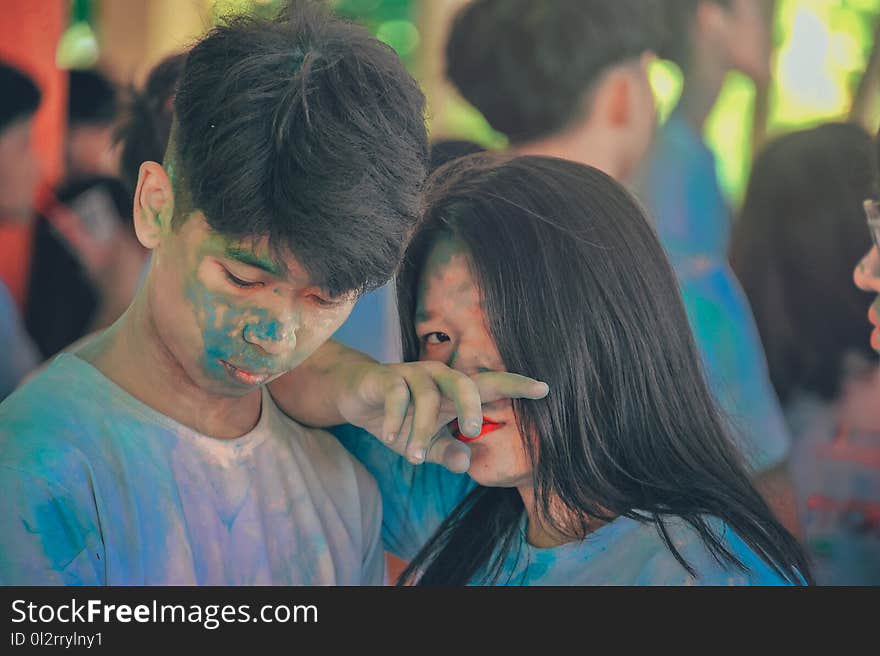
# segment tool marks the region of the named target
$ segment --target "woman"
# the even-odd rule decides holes
[[[770,366],[770,373],[795,441],[790,460],[798,511],[818,583],[830,585],[880,584],[880,521],[876,509],[880,501],[880,487],[875,464],[880,458],[880,413],[876,402],[880,394],[880,374],[863,317],[871,297],[851,285],[852,263],[871,246],[871,238],[865,228],[864,200],[873,194],[876,174],[871,136],[856,124],[832,123],[784,135],[770,143],[756,158],[741,215],[734,232],[731,259],[752,306]]]
[[[853,124],[833,123],[788,134],[771,142],[756,158],[741,215],[734,231],[732,263],[750,301],[767,355],[771,379],[781,400],[794,443],[790,460],[798,511],[818,582],[835,585],[880,583],[880,519],[874,509],[880,504],[880,486],[874,462],[880,461],[880,375],[864,319],[871,298],[851,285],[851,266],[872,244],[865,228],[864,199],[872,194],[875,181],[872,137],[862,128]]]
[[[771,380],[782,403],[788,407],[804,391],[826,401],[839,397],[846,378],[848,361],[854,359],[871,365],[875,359],[868,343],[868,331],[864,318],[870,296],[851,286],[852,264],[871,246],[871,238],[865,227],[864,200],[873,194],[875,173],[873,146],[870,134],[855,124],[833,123],[791,133],[772,141],[756,157],[740,217],[734,229],[730,261],[749,299],[767,356]]]
[[[522,157],[504,162],[479,154],[451,163],[433,177],[425,216],[408,249],[397,280],[405,360],[439,361],[468,375],[491,370],[521,371],[549,384],[550,394],[541,400],[485,404],[483,429],[475,439],[463,436],[453,421],[449,429],[472,448],[467,477],[430,464],[415,467],[350,425],[333,430],[377,478],[383,493],[385,548],[410,561],[401,581],[420,584],[775,584],[811,581],[807,562],[793,537],[779,524],[751,484],[706,387],[673,272],[641,209],[621,186],[596,169],[554,158]]]

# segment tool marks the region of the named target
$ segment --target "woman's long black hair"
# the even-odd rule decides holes
[[[418,286],[426,256],[439,234],[453,235],[468,249],[475,279],[483,294],[487,325],[507,369],[548,382],[551,392],[544,400],[513,403],[518,426],[532,464],[536,503],[549,527],[576,540],[585,537],[591,522],[620,516],[654,523],[673,554],[691,574],[695,573],[670,541],[664,519],[679,517],[691,524],[718,560],[743,567],[708,523],[709,516],[722,519],[778,573],[790,582],[810,581],[809,567],[800,546],[775,518],[751,482],[725,430],[705,382],[674,274],[641,208],[620,184],[596,169],[559,159],[533,156],[498,160],[493,156],[475,155],[450,163],[431,177],[425,215],[410,243],[398,275],[397,286],[405,361],[418,360],[420,348],[413,324]],[[525,507],[516,489],[478,487],[456,508],[401,575],[400,582],[427,585],[461,585],[477,580],[495,584],[505,557],[515,543]],[[548,510],[552,497],[565,505],[564,520]]]
[[[747,295],[766,354],[771,380],[783,405],[799,392],[808,391],[830,401],[837,399],[846,376],[846,357],[853,353],[872,363],[878,360],[870,344],[871,327],[864,319],[873,296],[852,285],[852,268],[871,247],[871,239],[865,227],[863,200],[876,194],[875,180],[877,172],[871,136],[859,124],[829,123],[806,130],[789,133],[769,143],[755,159],[741,214],[734,226],[730,254],[732,266]]]

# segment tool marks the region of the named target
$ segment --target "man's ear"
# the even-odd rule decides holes
[[[633,95],[636,91],[633,87],[634,82],[631,76],[621,69],[613,72],[606,81],[604,92],[604,110],[609,124],[616,128],[625,127],[631,119]]]
[[[727,19],[729,16],[729,12],[721,3],[701,0],[698,3],[695,15],[695,21],[692,25],[700,33],[711,35],[715,38],[720,34],[724,33],[727,27]]]
[[[138,180],[134,200],[134,222],[137,238],[144,247],[151,250],[157,247],[161,242],[162,237],[170,230],[174,209],[174,197],[170,179],[163,167],[156,162],[148,161],[142,163],[139,170]]]

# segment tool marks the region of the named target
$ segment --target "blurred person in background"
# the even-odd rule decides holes
[[[119,146],[113,142],[121,108],[117,91],[110,80],[96,70],[71,70],[69,74],[67,129],[65,148],[66,170],[64,180],[54,191],[54,197],[36,219],[30,275],[25,310],[26,327],[46,360],[90,332],[107,326],[117,318],[132,300],[131,271],[144,265],[144,251],[134,240],[130,218],[132,193],[116,177],[119,172]]]
[[[31,273],[26,314],[26,326],[45,358],[49,358],[90,332],[105,328],[118,319],[134,298],[148,252],[138,243],[130,216],[132,197],[125,185],[115,177],[89,176],[65,183],[55,192],[55,202],[44,210],[35,235],[35,255]]]
[[[647,68],[659,41],[655,0],[556,0],[542,4],[525,0],[476,0],[465,5],[455,17],[446,46],[446,74],[465,99],[479,110],[493,128],[507,137],[514,153],[554,156],[594,166],[617,179],[626,179],[635,169],[649,147],[657,118]]]
[[[656,111],[647,71],[654,52],[663,42],[661,2],[638,0],[558,0],[541,4],[525,0],[477,0],[466,5],[455,18],[446,47],[447,75],[466,100],[479,109],[493,128],[508,137],[512,152],[559,157],[591,165],[622,181],[632,177],[650,148],[656,124]],[[712,390],[728,418],[732,435],[756,476],[755,483],[788,529],[797,534],[798,530],[789,479],[784,466],[790,440],[769,379],[758,338],[742,294],[731,291],[732,277],[724,257],[706,276],[694,278],[687,274],[689,263],[669,253],[682,283],[685,303]]]
[[[785,135],[768,144],[755,160],[740,219],[734,225],[730,261],[747,294],[766,353],[770,376],[783,407],[794,440],[790,462],[800,519],[818,583],[837,585],[880,584],[880,480],[875,466],[880,460],[880,373],[864,319],[869,296],[851,285],[852,265],[872,244],[865,226],[864,199],[873,196],[876,175],[872,137],[858,125],[835,123]]]
[[[33,216],[36,192],[40,179],[40,168],[31,143],[33,119],[41,100],[41,94],[35,83],[23,72],[4,63],[0,63],[0,170],[0,221],[31,221]],[[23,326],[18,308],[2,280],[0,280],[0,400],[6,397],[24,377],[40,363],[39,353]]]
[[[119,114],[120,106],[117,89],[112,81],[98,70],[70,70],[68,78],[67,132],[65,146],[65,178],[69,181],[91,176],[117,176],[119,171],[119,155],[114,143],[114,132]]]
[[[680,280],[684,300],[712,389],[727,415],[757,476],[757,480],[790,530],[800,535],[787,461],[792,442],[769,376],[764,351],[746,298],[728,262],[730,212],[717,180],[715,157],[702,139],[704,124],[719,95],[728,71],[737,70],[760,82],[770,75],[770,45],[769,24],[764,0],[661,0],[665,37],[659,55],[678,64],[684,77],[680,102],[659,131],[652,148],[633,184],[656,222],[656,229]]]
[[[864,208],[873,245],[865,256],[859,260],[853,273],[855,283],[860,289],[877,295],[869,310],[868,317],[873,328],[870,339],[870,344],[875,351],[880,352],[880,191],[865,200]],[[876,140],[877,149],[875,162],[880,171],[880,132]],[[878,176],[876,189],[880,187],[880,176]]]

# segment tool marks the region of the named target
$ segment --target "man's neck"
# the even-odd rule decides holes
[[[205,435],[223,439],[240,437],[253,429],[260,417],[261,405],[261,391],[255,391],[243,397],[226,397],[209,393],[200,388],[185,372],[162,341],[152,322],[147,294],[142,290],[128,309],[115,324],[77,351],[78,356],[89,362],[111,380],[131,395],[158,412]]]
[[[626,173],[626,168],[619,155],[619,151],[615,149],[591,129],[568,131],[531,141],[511,148],[514,153],[519,156],[528,155],[536,155],[561,158],[597,168],[613,178],[620,180]]]
[[[677,109],[698,134],[702,134],[705,123],[717,100],[725,80],[727,68],[716,53],[710,48],[706,48],[704,52],[698,52],[693,56],[684,70],[684,84],[681,97]]]

